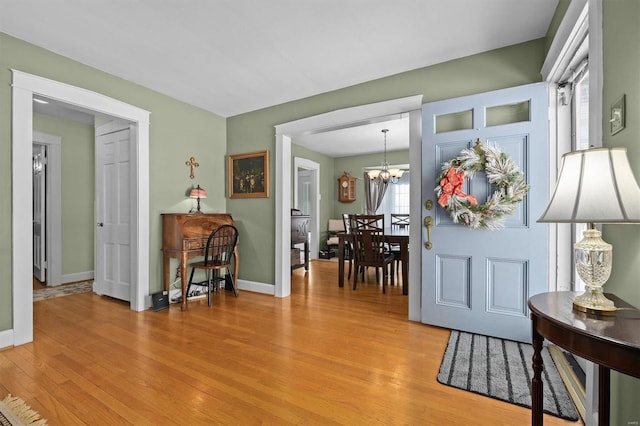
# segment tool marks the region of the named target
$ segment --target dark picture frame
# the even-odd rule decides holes
[[[228,194],[229,198],[269,198],[269,151],[266,150],[242,154],[232,155],[228,155]]]

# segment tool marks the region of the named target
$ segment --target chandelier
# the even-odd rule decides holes
[[[387,135],[388,129],[381,129],[384,134],[384,160],[381,165],[381,169],[373,169],[366,172],[371,180],[377,180],[386,183],[390,182],[396,184],[402,176],[404,171],[396,168],[390,169],[387,160],[386,153]]]

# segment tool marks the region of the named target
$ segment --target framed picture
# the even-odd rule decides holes
[[[266,150],[255,152],[228,156],[228,190],[229,198],[269,198],[269,152]]]

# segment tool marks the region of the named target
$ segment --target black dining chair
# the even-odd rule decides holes
[[[191,294],[190,292],[191,286],[207,287],[207,300],[209,307],[211,303],[210,295],[212,291],[216,291],[219,287],[219,282],[224,282],[226,287],[228,283],[232,288],[235,296],[238,297],[238,290],[231,270],[232,262],[236,260],[234,252],[238,238],[238,231],[233,225],[225,224],[214,229],[209,236],[207,242],[204,254],[204,260],[192,263],[188,266],[192,267],[187,289],[187,295]],[[206,280],[201,282],[194,282],[193,280],[196,269],[206,270]],[[226,269],[225,275],[221,277],[220,273],[222,269]]]
[[[383,292],[385,292],[385,285],[388,272],[389,259],[394,260],[393,256],[389,251],[384,238],[384,215],[372,215],[359,214],[355,215],[349,215],[350,230],[353,235],[354,281],[354,289],[356,289],[357,283],[357,276],[359,273],[364,281],[365,267],[376,267],[376,282],[380,281],[380,267],[383,271]],[[391,264],[391,285],[394,285],[393,270],[393,264]]]
[[[383,273],[382,280],[382,285],[383,293],[386,293],[386,285],[387,277],[390,277],[390,284],[394,285],[394,256],[386,250],[384,231],[376,229],[359,229],[352,229],[353,241],[354,274],[353,289],[356,290],[359,273],[359,271],[364,271],[365,267],[376,267],[376,281],[379,281],[379,277],[378,268],[382,268]]]
[[[410,215],[408,214],[390,213],[391,221],[391,229],[397,229],[408,230],[410,225]],[[396,271],[400,271],[400,264],[399,266],[401,260],[400,247],[398,244],[390,244],[389,249],[394,254],[396,261]]]

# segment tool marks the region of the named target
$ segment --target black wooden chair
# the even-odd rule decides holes
[[[366,267],[376,267],[376,283],[380,280],[379,271],[381,267],[383,271],[383,291],[384,293],[387,275],[391,277],[391,285],[394,285],[394,267],[393,263],[394,257],[389,251],[384,239],[384,215],[349,215],[350,231],[353,236],[353,245],[352,249],[354,266],[354,290],[357,286],[357,277],[359,273],[364,281],[364,273]],[[391,274],[388,274],[388,267],[390,264]]]
[[[410,225],[410,214],[397,214],[390,213],[391,221],[391,225],[392,229],[404,229],[408,230]],[[400,250],[400,246],[397,244],[390,244],[389,249],[394,255],[396,262],[396,270],[398,271],[401,269],[399,264],[401,260]]]
[[[382,282],[383,293],[386,293],[386,283],[387,277],[390,277],[390,284],[394,285],[394,256],[386,250],[385,244],[384,233],[382,230],[370,229],[352,229],[353,241],[354,272],[353,289],[357,289],[358,271],[363,271],[364,267],[376,267],[376,281],[379,280],[378,268],[382,268],[383,273]],[[387,270],[390,269],[390,274]]]
[[[189,265],[192,269],[187,289],[187,295],[191,294],[190,291],[192,286],[207,287],[207,300],[209,307],[211,304],[210,295],[212,291],[216,291],[219,287],[220,282],[225,282],[225,288],[231,287],[236,297],[238,296],[238,292],[234,277],[232,273],[232,264],[235,260],[235,256],[234,252],[238,238],[238,230],[232,225],[226,224],[218,227],[212,231],[208,238],[204,255],[204,260],[192,263]],[[194,274],[197,269],[206,270],[206,280],[201,282],[193,282]],[[221,277],[221,270],[226,269],[225,275]]]

